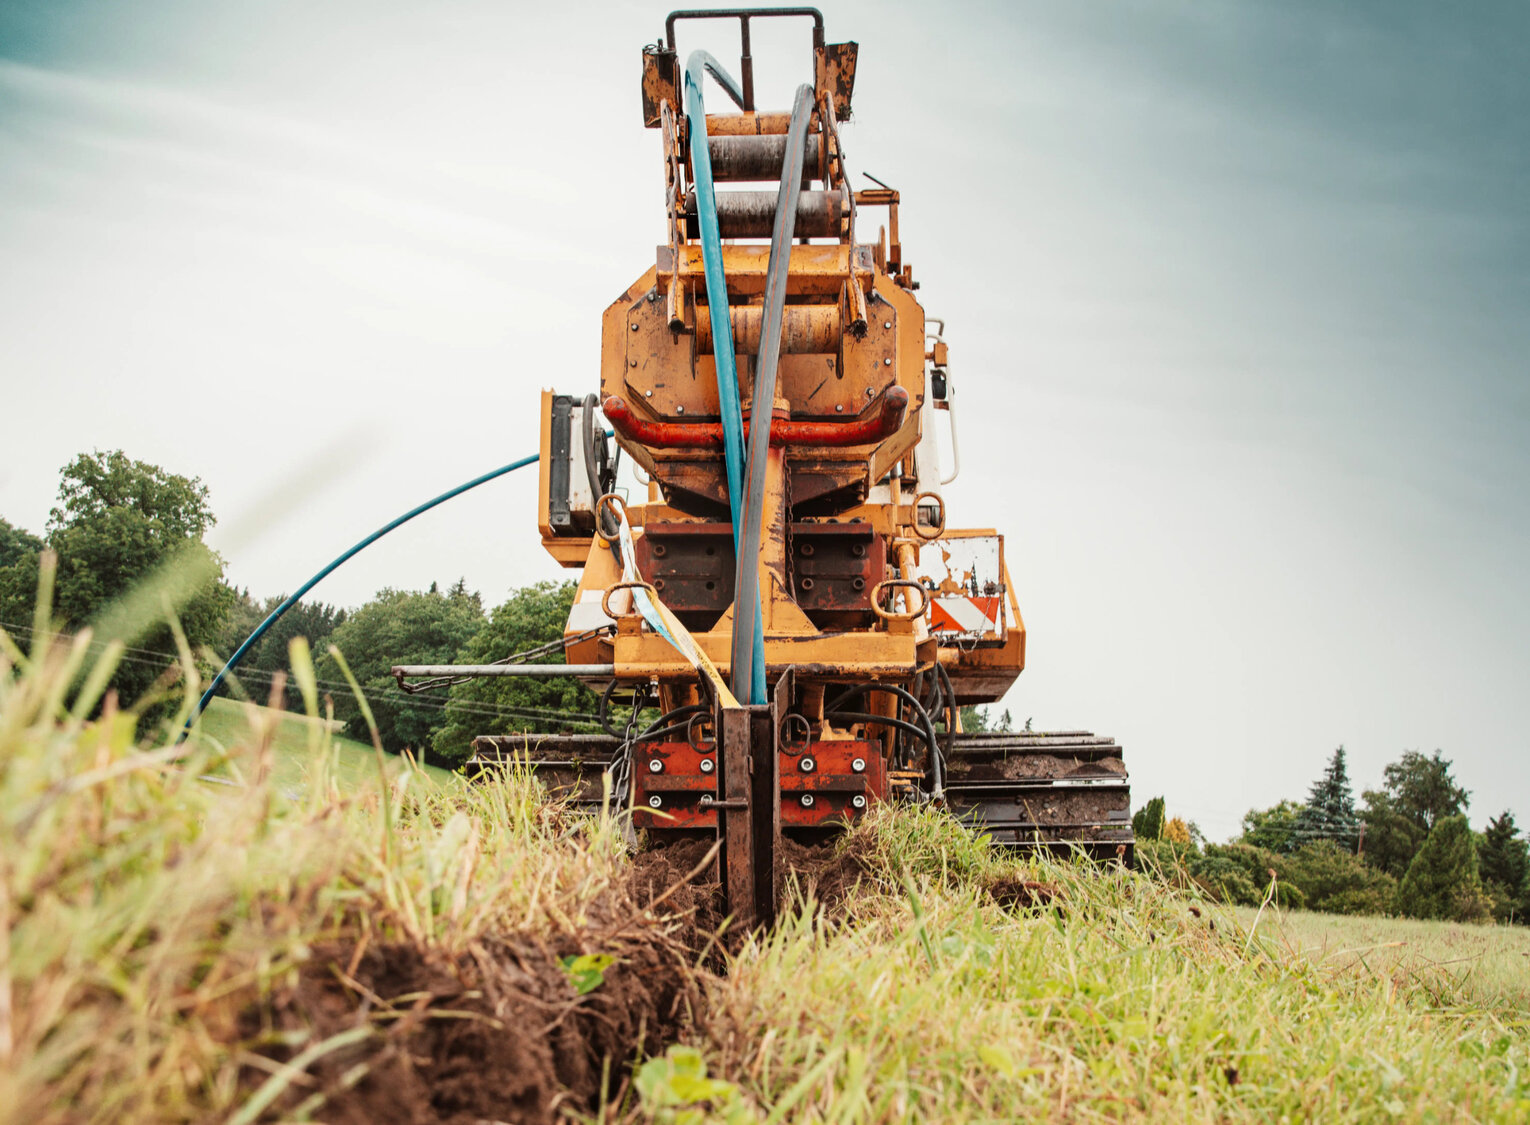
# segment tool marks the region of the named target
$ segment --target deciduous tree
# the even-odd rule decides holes
[[[1287,799],[1267,809],[1252,809],[1243,818],[1240,842],[1279,853],[1288,853],[1297,847],[1296,826],[1304,807],[1300,802]]]
[[[51,617],[55,628],[73,630],[88,624],[133,646],[126,654],[110,685],[125,704],[139,699],[176,661],[174,640],[162,607],[167,598],[193,650],[216,642],[234,596],[221,580],[224,562],[201,539],[215,523],[206,488],[199,479],[182,476],[114,452],[82,454],[62,469],[58,505],[50,512],[45,543],[58,557]],[[5,621],[23,610],[15,601],[23,596],[29,606],[36,592],[37,552],[26,536],[7,571]]]
[[[445,724],[436,734],[432,744],[437,760],[446,765],[458,765],[470,755],[472,738],[481,734],[505,734],[518,732],[597,731],[599,726],[586,718],[596,710],[597,698],[576,679],[480,678],[451,686]],[[461,656],[463,663],[489,663],[562,639],[574,595],[575,583],[542,582],[517,590],[497,608],[468,643]],[[537,659],[541,663],[562,663],[561,647]]]
[[[1432,828],[1440,819],[1465,813],[1470,795],[1455,782],[1451,774],[1451,763],[1437,749],[1431,757],[1416,751],[1405,752],[1399,760],[1385,767],[1383,790],[1362,793],[1364,830],[1363,852],[1368,861],[1399,878],[1403,876]]]
[[[452,664],[484,622],[480,596],[457,587],[445,595],[433,585],[427,592],[384,589],[371,601],[351,613],[332,635],[332,643],[339,648],[365,693],[377,723],[383,747],[392,753],[410,748],[423,757],[436,731],[444,724],[444,700],[427,695],[411,696],[400,692],[389,671],[394,664]],[[349,692],[335,695],[336,716],[346,721],[348,734],[366,741],[370,736],[365,719]],[[343,678],[333,657],[326,654],[319,663],[320,676],[331,681]]]

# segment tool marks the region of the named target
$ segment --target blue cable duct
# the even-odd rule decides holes
[[[396,528],[440,504],[480,485],[537,462],[538,454],[526,457],[484,474],[445,492],[405,513],[363,539],[326,565],[272,611],[238,647],[201,697],[187,721],[178,741],[183,741],[196,721],[229,675],[249,651],[286,612],[328,575],[359,552]]]
[[[740,549],[745,496],[745,454],[737,372],[709,148],[702,85],[705,73],[711,73],[736,104],[743,106],[742,92],[724,68],[707,51],[697,50],[688,57],[684,78],[684,95],[692,169],[696,196],[710,321],[712,328],[730,512],[736,554]],[[762,614],[757,591],[752,615],[754,637],[750,676],[746,683],[738,668],[732,669],[732,691],[746,704],[764,704],[766,699]],[[741,608],[736,600],[734,628],[738,629]]]

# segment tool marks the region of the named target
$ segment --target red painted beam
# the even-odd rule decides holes
[[[909,400],[908,392],[896,384],[883,393],[874,410],[856,418],[841,422],[805,421],[774,417],[771,422],[770,441],[772,446],[795,445],[842,447],[881,441],[895,433],[903,424]],[[608,396],[601,406],[605,416],[617,432],[628,439],[652,448],[722,447],[722,427],[720,422],[696,422],[682,423],[652,420],[638,416],[621,396]],[[746,442],[750,426],[747,420],[743,426]]]

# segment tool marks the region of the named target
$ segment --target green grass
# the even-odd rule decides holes
[[[728,954],[725,975],[700,977],[710,995],[678,1047],[656,1053],[606,1121],[701,1122],[1281,1121],[1530,1121],[1530,1025],[1513,959],[1527,948],[1519,932],[1292,915],[1252,919],[1128,871],[1016,857],[993,849],[938,812],[882,807],[849,840],[866,871],[860,886],[828,910],[809,903]],[[423,965],[475,965],[508,981],[525,977],[520,957],[608,954],[640,926],[679,926],[619,895],[628,862],[612,820],[578,821],[542,804],[534,780],[515,774],[494,785],[431,779],[395,760],[382,780],[372,750],[335,739],[327,724],[221,703],[191,749],[135,747],[125,716],[86,720],[110,669],[89,673],[86,640],[29,657],[0,645],[0,1123],[324,1119],[324,1098],[345,1092],[319,1072],[326,1051],[357,1052],[341,1084],[409,1053],[404,997],[358,998],[324,1026],[273,1022],[307,962],[323,947],[407,947]],[[516,1043],[539,1041],[574,1008],[611,996],[621,956],[582,993],[567,985],[512,1022],[473,1017]],[[1035,907],[1006,906],[989,888],[1019,875],[1050,886],[1051,900]],[[242,788],[198,783],[225,759],[214,738],[230,747]],[[294,679],[317,712],[312,663],[294,651]],[[276,798],[281,760],[291,759],[296,799]],[[64,701],[84,672],[86,688],[72,708]],[[616,1026],[620,1013],[603,1010],[591,1026]]]
[[[1409,983],[1426,991],[1436,991],[1448,1002],[1516,1012],[1530,1018],[1530,927],[1468,924],[1375,917],[1346,917],[1302,911],[1265,912],[1259,919],[1259,933],[1289,952],[1326,972]],[[1257,912],[1251,908],[1238,908],[1236,914],[1241,925],[1253,926]]]
[[[330,1013],[349,1022],[343,1035],[324,1040],[318,1027],[273,1024],[272,998],[291,994],[301,966],[326,944],[407,948],[421,962],[449,964],[482,956],[485,937],[527,934],[536,945],[584,951],[589,916],[621,874],[622,845],[609,820],[574,828],[544,814],[534,781],[512,776],[499,785],[472,785],[456,777],[437,782],[396,759],[382,780],[374,751],[336,743],[326,722],[291,720],[258,708],[219,707],[214,720],[245,714],[251,723],[230,736],[230,755],[207,739],[147,748],[134,744],[135,719],[106,698],[100,718],[90,719],[120,646],[91,662],[88,635],[25,655],[0,634],[0,1123],[275,1120],[283,1090],[311,1091],[316,1083],[271,1061],[286,1052],[317,1060],[341,1041],[369,1052],[347,1080],[354,1082],[393,1050],[398,1012],[377,1001]],[[272,781],[281,757],[293,757],[303,785],[297,799],[278,799]],[[304,649],[294,652],[294,679],[317,710],[313,668]],[[219,767],[246,779],[242,787],[199,783]],[[323,1107],[319,1090],[301,1120]],[[195,700],[194,686],[183,701],[182,720]]]
[[[297,792],[305,786],[310,772],[311,749],[310,738],[314,730],[326,730],[326,721],[300,714],[286,713],[225,698],[214,698],[197,724],[199,736],[226,748],[248,741],[252,730],[274,724],[271,734],[273,784],[281,792]],[[332,768],[335,780],[345,790],[376,783],[377,761],[372,745],[339,735],[337,722],[329,733],[334,756]],[[423,775],[439,783],[453,776],[450,771],[422,764]],[[402,760],[389,755],[388,766],[395,774],[404,768]]]
[[[720,989],[722,1016],[699,1043],[711,1076],[735,1083],[740,1097],[769,1119],[835,1122],[1065,1120],[1259,1121],[1530,1120],[1530,1030],[1522,1008],[1483,1009],[1479,990],[1464,982],[1354,971],[1354,965],[1316,960],[1250,929],[1235,914],[1174,892],[1138,874],[1030,860],[1027,873],[1058,888],[1053,906],[1008,910],[983,891],[984,880],[1015,873],[1015,860],[977,845],[944,817],[906,813],[880,818],[872,882],[837,920],[801,916],[738,955]]]

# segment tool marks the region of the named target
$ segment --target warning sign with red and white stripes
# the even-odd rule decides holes
[[[957,633],[971,635],[999,634],[1000,630],[999,620],[1002,609],[1002,599],[998,596],[937,595],[931,599],[929,618],[930,630],[935,633]]]

